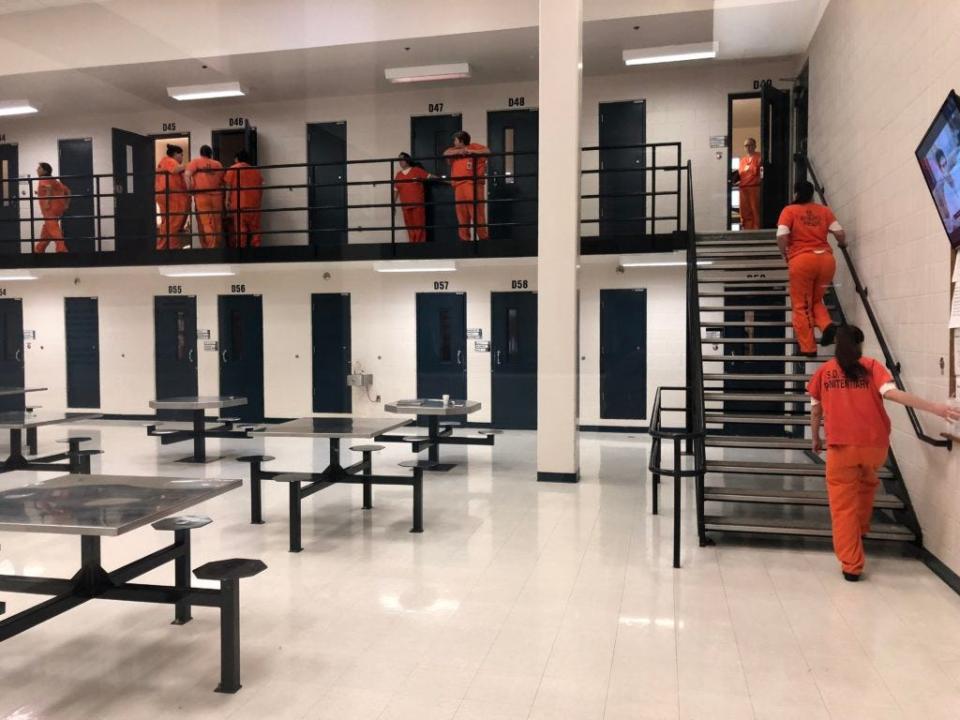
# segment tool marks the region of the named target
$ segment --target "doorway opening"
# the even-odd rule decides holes
[[[741,226],[739,189],[734,186],[734,173],[738,171],[740,159],[744,152],[744,143],[751,138],[757,142],[757,152],[763,153],[762,145],[761,120],[762,107],[760,92],[729,94],[728,99],[728,136],[729,163],[727,177],[727,229],[732,230],[739,230]]]
[[[168,145],[175,145],[183,151],[183,164],[186,165],[191,160],[190,149],[190,133],[169,133],[165,134],[149,135],[154,144],[154,166],[155,169],[166,155]],[[192,236],[192,214],[189,210],[189,199],[188,202],[188,211],[181,238],[181,248],[190,247]],[[155,226],[159,230],[162,220],[162,212],[160,206],[155,201]]]

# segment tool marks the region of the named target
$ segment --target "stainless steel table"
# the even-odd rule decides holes
[[[221,409],[246,405],[248,401],[246,397],[238,396],[185,396],[153,400],[149,402],[150,407],[157,410],[186,410],[191,412],[193,429],[161,433],[154,428],[148,428],[148,435],[160,435],[162,444],[169,444],[192,439],[194,448],[193,455],[179,460],[179,462],[204,463],[220,458],[206,458],[205,441],[207,437],[230,438],[244,438],[249,437],[246,432],[237,431],[233,429],[232,423],[226,422],[211,431],[206,429],[205,411],[209,409]]]
[[[68,474],[0,492],[0,530],[11,532],[49,533],[80,536],[81,562],[79,571],[69,579],[0,574],[1,591],[54,596],[52,598],[0,621],[0,642],[94,599],[103,599],[176,605],[175,620],[179,625],[191,620],[191,606],[216,607],[221,609],[221,693],[239,690],[239,609],[236,583],[224,582],[219,590],[191,587],[189,530],[176,530],[173,544],[109,572],[101,565],[101,538],[120,536],[241,486],[241,480],[201,480],[182,478]],[[130,581],[169,562],[175,562],[175,584],[171,586],[135,583]],[[104,638],[93,638],[99,651],[104,645]]]
[[[63,470],[67,467],[56,462],[70,458],[68,453],[58,453],[40,458],[28,459],[23,455],[23,434],[33,432],[39,427],[92,419],[102,416],[97,413],[71,413],[52,411],[31,412],[24,410],[0,412],[0,430],[9,430],[10,438],[10,451],[8,457],[0,465],[0,472],[7,472],[15,470]]]
[[[278,478],[289,484],[289,552],[302,551],[301,532],[301,504],[304,498],[337,483],[360,484],[364,485],[364,509],[372,509],[372,485],[410,485],[413,490],[413,526],[411,532],[423,532],[422,513],[422,470],[414,468],[412,475],[387,475],[373,474],[372,459],[366,452],[364,459],[347,467],[341,465],[340,440],[347,438],[375,439],[392,430],[409,424],[410,419],[394,418],[327,417],[306,417],[266,427],[261,431],[254,431],[250,435],[267,438],[282,437],[329,439],[329,464],[321,473],[280,471],[263,471],[258,460],[251,461],[251,520],[255,525],[263,522],[260,484],[262,480]]]
[[[9,386],[5,387],[0,387],[0,397],[4,397],[24,395],[24,409],[26,409],[26,394],[28,393],[45,391],[49,389],[45,387],[18,387]],[[36,455],[38,451],[37,429],[35,427],[27,430],[26,437],[26,443],[29,449],[31,455]],[[9,408],[12,410],[18,410],[21,408]]]
[[[495,436],[477,437],[454,436],[452,428],[440,428],[439,424],[440,418],[470,415],[480,410],[482,405],[479,401],[452,399],[445,405],[441,399],[408,399],[391,402],[384,405],[384,409],[389,413],[423,416],[427,419],[428,435],[424,442],[410,443],[417,453],[427,448],[429,460],[436,464],[432,469],[438,471],[448,471],[457,465],[448,463],[444,464],[439,462],[439,448],[440,444],[465,445],[484,445],[493,446]],[[397,436],[381,436],[376,440],[387,442],[405,442],[404,438]]]

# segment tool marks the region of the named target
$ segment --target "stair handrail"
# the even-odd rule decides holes
[[[901,364],[895,359],[875,314],[868,296],[868,289],[862,284],[848,248],[844,246],[840,249],[857,294],[859,296],[874,334],[877,339],[887,367],[891,373],[897,388],[902,391],[906,390],[901,374]],[[934,438],[924,431],[916,411],[908,405],[905,409],[911,424],[918,438],[929,445],[953,450],[951,439]],[[819,180],[809,156],[800,156],[819,199],[823,205],[829,205],[825,195],[825,189]]]

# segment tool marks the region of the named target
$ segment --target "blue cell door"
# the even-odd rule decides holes
[[[245,422],[261,422],[264,418],[264,369],[262,299],[260,295],[228,295],[218,297],[219,353],[219,382],[221,395],[239,395],[247,398],[247,404],[236,408],[224,408],[222,416],[238,417]]]
[[[508,429],[535,429],[537,425],[537,297],[535,292],[496,292],[491,294],[491,326],[492,418],[494,427]]]
[[[67,407],[72,408],[100,408],[100,399],[99,331],[98,324],[98,299],[89,297],[67,297],[65,301],[66,356],[67,364]]]
[[[466,352],[466,297],[464,293],[418,293],[416,301],[417,323],[417,395],[421,398],[440,398],[445,394],[454,399],[465,399],[467,391],[466,372],[467,365]]]
[[[348,413],[352,411],[352,390],[347,385],[347,375],[351,372],[352,356],[350,294],[312,294],[312,346],[313,368],[313,412]]]
[[[600,321],[600,417],[604,419],[644,419],[646,415],[646,291],[641,289],[611,289],[600,291],[601,306]]]
[[[20,253],[20,208],[19,189],[17,181],[18,175],[18,146],[14,143],[8,144],[0,142],[0,255]]]
[[[411,117],[411,154],[420,161],[428,172],[438,177],[450,175],[450,163],[443,157],[443,152],[453,144],[452,135],[462,129],[462,116],[458,114],[434,115]],[[427,237],[430,242],[458,242],[458,226],[453,188],[446,181],[432,180],[425,183]],[[405,233],[397,233],[398,240],[405,241]]]
[[[196,396],[198,392],[197,351],[197,319],[196,298],[192,296],[156,296],[155,301],[155,390],[157,399],[188,396]],[[157,412],[158,418],[190,420],[192,411],[161,410]]]
[[[23,326],[22,303],[21,299],[0,299],[0,387],[24,387],[25,378]],[[0,411],[24,410],[24,394],[0,396]]]

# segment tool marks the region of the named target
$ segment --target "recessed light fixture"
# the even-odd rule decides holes
[[[6,100],[0,102],[0,116],[11,116],[37,113],[38,109],[30,104],[28,100]]]
[[[689,44],[655,47],[638,49],[624,50],[622,54],[625,65],[629,66],[653,64],[715,58],[718,52],[718,42],[705,42]]]
[[[0,282],[13,281],[27,281],[39,279],[38,276],[27,270],[2,270],[0,273]]]
[[[385,68],[385,78],[392,83],[408,83],[471,78],[471,73],[469,63],[455,63],[448,64],[392,68]]]
[[[387,273],[407,273],[430,272],[452,272],[456,271],[456,263],[451,260],[411,261],[398,260],[394,261],[374,262],[374,269],[376,272]]]
[[[228,265],[196,265],[194,266],[163,266],[158,269],[159,273],[165,277],[180,278],[217,277],[234,276],[236,273],[232,267]]]
[[[168,87],[167,92],[170,97],[179,101],[186,101],[244,96],[246,92],[239,82],[232,82],[185,86]]]

